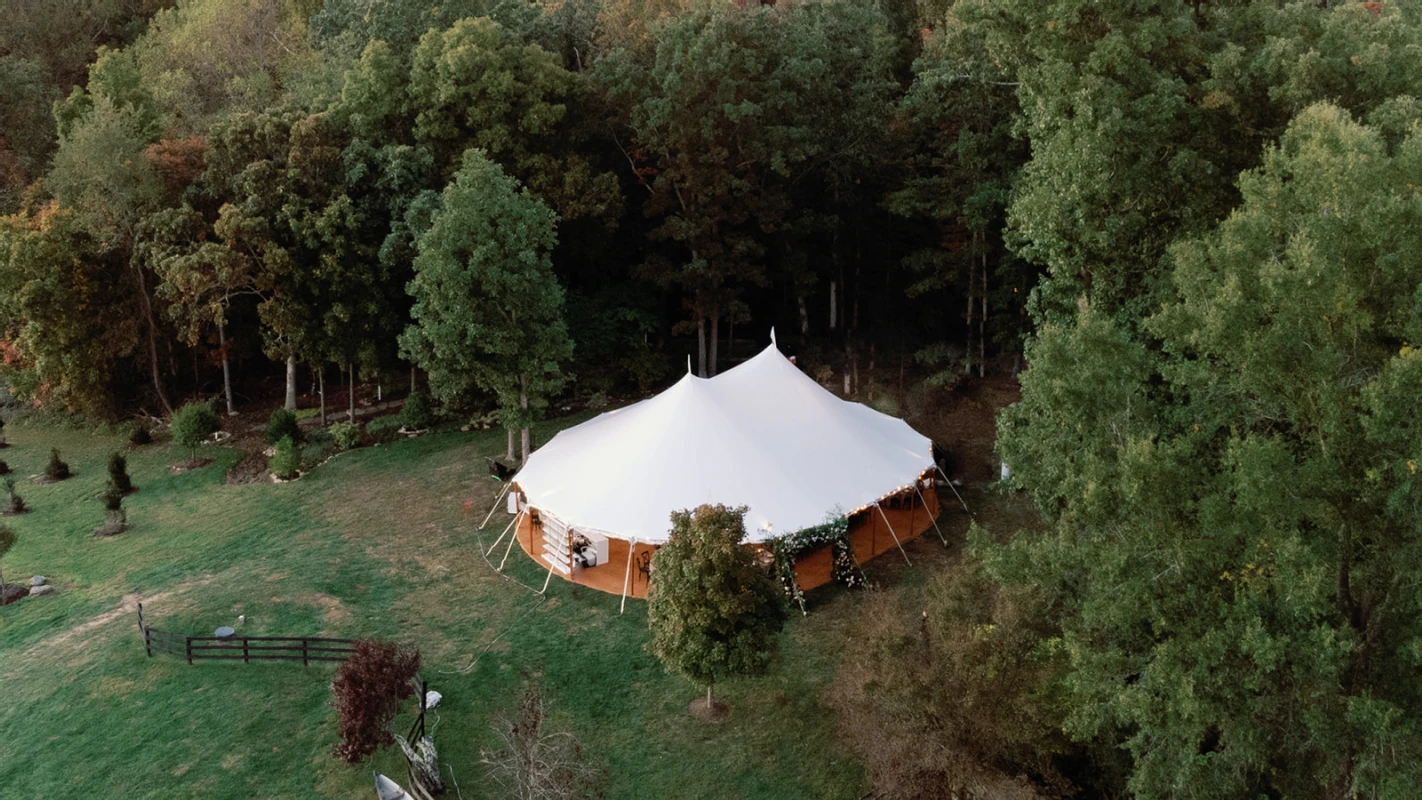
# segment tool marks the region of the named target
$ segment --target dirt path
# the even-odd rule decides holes
[[[57,651],[79,647],[83,636],[106,626],[116,630],[115,623],[120,625],[137,624],[136,615],[139,602],[154,604],[169,600],[216,581],[217,575],[207,575],[161,592],[145,597],[136,592],[123,595],[115,609],[97,615],[66,630],[54,634],[34,644],[20,656],[20,660],[29,660],[43,651]]]

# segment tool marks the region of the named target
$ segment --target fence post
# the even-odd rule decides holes
[[[242,638],[243,650],[243,656],[244,664],[249,663],[249,659],[248,648],[249,640],[245,637]]]
[[[304,638],[302,640],[302,653],[303,665],[304,667],[309,666],[308,653],[308,640]]]
[[[193,658],[191,641],[192,641],[190,636],[185,636],[185,650],[187,662],[191,666],[193,663]]]
[[[144,644],[147,657],[151,658],[152,654],[150,640],[148,632],[144,622],[142,603],[137,604],[138,625],[143,636]]]

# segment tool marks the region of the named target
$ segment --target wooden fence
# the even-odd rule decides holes
[[[343,662],[354,652],[357,640],[314,637],[243,637],[189,636],[146,626],[144,621],[142,604],[138,604],[138,623],[144,639],[145,649],[149,658],[156,652],[185,658],[190,665],[198,660],[240,660],[246,663],[261,660],[285,660],[300,661],[305,665],[314,661]]]

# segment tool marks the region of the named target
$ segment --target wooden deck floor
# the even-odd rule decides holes
[[[887,502],[882,506],[884,517],[871,507],[850,517],[850,535],[856,557],[861,563],[898,549],[893,538],[905,543],[931,529],[939,510],[936,494],[930,489],[925,491],[924,503],[917,500],[894,507]],[[609,563],[588,568],[575,567],[570,579],[554,571],[556,577],[608,593],[622,595],[625,585],[629,597],[645,598],[650,575],[641,570],[642,554],[655,552],[657,546],[639,543],[629,552],[631,542],[618,539],[609,539]],[[828,547],[803,556],[797,564],[797,578],[802,588],[807,590],[831,581],[831,565]],[[542,556],[542,539],[526,515],[519,523],[517,537],[520,547],[546,571],[550,568]]]

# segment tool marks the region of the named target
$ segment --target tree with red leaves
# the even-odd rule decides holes
[[[393,744],[395,740],[388,727],[398,712],[401,701],[415,693],[414,679],[419,672],[420,658],[418,650],[383,641],[361,641],[356,646],[355,652],[341,667],[332,685],[333,696],[331,704],[337,710],[340,741],[333,748],[335,755],[349,763],[357,763],[380,748]]]

